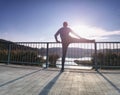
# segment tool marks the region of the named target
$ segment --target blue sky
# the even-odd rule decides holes
[[[62,27],[62,23],[65,21],[68,21],[70,27],[78,34],[83,37],[90,39],[96,39],[96,41],[120,41],[120,0],[0,0],[0,39],[4,39],[12,41],[28,41],[32,42],[35,41],[40,42],[47,41],[55,41],[54,36],[54,35],[59,28]]]

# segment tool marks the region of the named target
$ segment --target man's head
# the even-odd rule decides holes
[[[67,22],[63,22],[63,26],[66,27],[68,26],[68,23]]]

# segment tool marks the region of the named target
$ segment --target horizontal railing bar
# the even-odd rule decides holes
[[[53,44],[59,43],[58,44],[62,42],[57,43],[59,42],[13,42],[16,43],[22,43],[26,44],[24,43],[35,44],[42,44],[40,43],[44,44],[48,43]],[[96,43],[120,43],[120,42],[116,41],[118,42],[95,42]],[[83,43],[87,43],[87,42],[81,42]],[[95,43],[93,42],[91,42],[91,43]],[[90,43],[89,41],[88,44],[89,43]],[[77,41],[77,43],[78,43],[78,42]]]
[[[120,43],[120,42],[95,42],[98,43]]]
[[[36,44],[40,44],[43,43],[41,44],[48,43],[58,43],[56,42],[13,42],[16,43],[28,43],[32,44],[32,43]]]
[[[79,65],[69,64],[65,64],[65,66],[82,66],[84,65]],[[60,64],[55,64],[58,65],[62,65]]]
[[[43,63],[33,62],[27,62],[15,61],[10,61],[10,63],[15,63],[28,64],[41,64]]]

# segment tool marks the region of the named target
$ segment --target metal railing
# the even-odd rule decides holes
[[[97,67],[98,66],[101,68],[107,68],[105,67],[109,68],[107,67],[111,68],[115,67],[116,68],[120,68],[120,42],[98,42],[95,44],[97,44],[96,48],[97,46],[97,52],[96,50],[97,54],[96,52],[97,56],[96,54]]]
[[[62,47],[61,43],[51,42],[17,42],[15,43],[9,44],[7,48],[3,47],[3,48],[1,47],[5,45],[0,44],[0,62],[3,62],[8,64],[12,63],[13,64],[24,64],[33,65],[37,65],[45,67],[51,66],[52,67],[57,67],[61,68]],[[96,68],[96,70],[99,66],[100,68],[105,67],[120,67],[120,42],[97,42],[93,43],[74,43],[69,45],[67,53],[66,58],[65,66],[68,67],[76,66],[77,67],[84,66],[88,65]]]

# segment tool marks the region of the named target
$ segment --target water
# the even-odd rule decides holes
[[[66,58],[65,64],[64,68],[68,68],[77,69],[92,69],[92,66],[84,66],[76,64],[74,61],[75,60],[87,61],[91,61],[91,57],[83,57],[81,58]],[[59,68],[61,68],[61,62],[62,58],[59,58],[56,63],[56,67]],[[44,62],[43,67],[46,67],[46,63],[45,64]],[[45,58],[45,57],[44,56],[44,58]],[[49,64],[49,63],[48,62],[48,64]]]
[[[91,59],[91,57],[83,57],[81,58],[66,58],[65,64],[65,68],[69,68],[78,69],[92,69],[92,66],[83,66],[81,65],[77,66],[79,65],[75,63],[74,60],[88,61],[92,60]],[[59,58],[56,63],[56,66],[59,68],[61,68],[61,58]]]
[[[71,64],[76,65],[76,62],[75,64],[74,60],[87,61],[91,61],[91,57],[84,57],[80,58],[66,58],[65,61],[66,59],[65,64]],[[61,59],[60,57],[57,61],[57,64],[61,64],[62,57]]]

